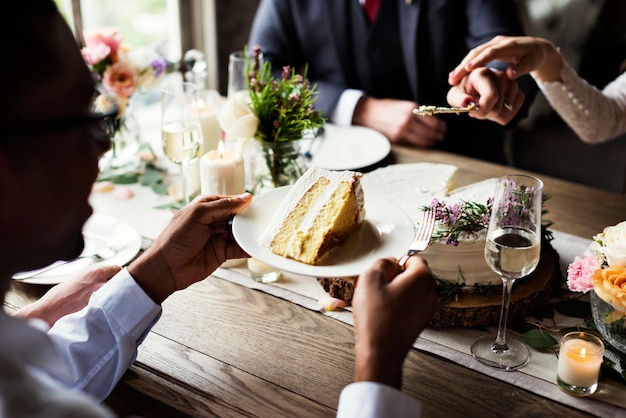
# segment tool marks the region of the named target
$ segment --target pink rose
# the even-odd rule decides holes
[[[117,62],[108,68],[103,75],[102,83],[105,87],[118,96],[124,98],[128,98],[138,89],[138,77],[134,70],[128,65],[121,62]]]
[[[585,293],[593,289],[593,285],[592,278],[596,270],[600,270],[601,266],[600,261],[588,251],[584,251],[583,258],[575,257],[574,261],[568,266],[567,275],[567,282],[568,288],[572,291]]]
[[[89,65],[93,65],[97,64],[108,57],[111,51],[110,47],[105,44],[101,43],[97,44],[83,47],[81,51],[84,61]]]
[[[88,48],[95,47],[100,44],[103,44],[109,47],[110,54],[114,61],[116,60],[117,52],[123,37],[117,28],[101,28],[96,30],[86,31],[84,34],[85,46]]]

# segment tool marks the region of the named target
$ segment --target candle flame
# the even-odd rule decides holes
[[[205,108],[206,106],[206,104],[203,99],[197,99],[196,104],[196,106],[197,110],[201,110]]]
[[[586,356],[586,348],[582,347],[584,348],[581,348],[580,352],[580,356],[583,360]]]
[[[217,150],[220,156],[220,160],[223,156],[224,150],[224,141],[222,140],[220,140],[218,144],[218,146]]]

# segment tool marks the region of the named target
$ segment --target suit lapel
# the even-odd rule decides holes
[[[345,69],[350,67],[348,60],[350,56],[348,48],[348,40],[351,35],[348,31],[351,25],[346,25],[346,21],[351,17],[346,15],[348,9],[346,5],[345,1],[331,0],[318,1],[328,12],[331,34],[329,35],[334,42],[331,42],[329,46],[336,48],[335,52],[340,65],[341,73],[345,75]]]
[[[421,0],[398,0],[399,14],[400,38],[404,61],[407,75],[414,97],[418,98],[418,70],[416,54],[417,49],[418,23],[420,11]]]

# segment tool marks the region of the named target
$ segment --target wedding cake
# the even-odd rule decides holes
[[[418,228],[422,211],[429,206],[435,209],[437,220],[430,246],[422,254],[437,280],[442,304],[430,324],[436,326],[464,325],[469,326],[490,324],[498,321],[501,298],[502,280],[486,264],[484,256],[485,241],[491,202],[495,193],[497,178],[491,178],[456,189],[458,168],[452,165],[431,163],[416,163],[395,165],[379,169],[364,175],[361,183],[366,194],[375,194],[389,199],[405,210]],[[562,279],[558,262],[558,254],[544,240],[541,263],[535,275],[540,278],[520,280],[511,307],[510,318],[524,315],[545,305],[554,289],[559,286]],[[319,282],[330,295],[350,303],[354,288],[354,278],[318,278]]]

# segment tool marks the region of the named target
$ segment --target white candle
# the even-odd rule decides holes
[[[205,195],[237,195],[245,192],[245,186],[244,165],[242,157],[238,154],[232,151],[213,150],[202,156],[200,160],[200,173],[201,193]]]
[[[567,335],[563,338],[560,349],[557,374],[559,379],[571,386],[587,388],[597,384],[598,379],[603,356],[604,348],[601,341],[594,336],[595,340],[589,338],[589,334],[576,332]]]
[[[221,137],[221,131],[217,119],[217,115],[219,110],[217,106],[203,99],[197,99],[196,108],[198,109],[199,119],[203,136],[203,141],[200,150],[200,155],[203,155],[212,150],[216,150]]]

